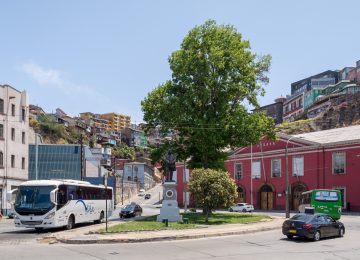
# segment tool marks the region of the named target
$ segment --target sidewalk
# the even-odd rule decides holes
[[[190,239],[210,237],[234,235],[245,234],[276,229],[280,229],[285,218],[276,217],[272,219],[249,224],[233,224],[210,226],[202,226],[196,229],[172,230],[148,231],[111,234],[101,235],[103,234],[94,234],[95,231],[101,228],[105,228],[105,224],[95,225],[77,228],[69,231],[64,231],[53,234],[50,236],[43,239],[44,242],[54,243],[57,242],[72,244],[95,244],[118,243],[130,243],[143,242],[167,240],[173,240]],[[110,224],[112,225],[119,224],[113,222]]]

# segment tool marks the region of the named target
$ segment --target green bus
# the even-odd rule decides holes
[[[336,219],[340,219],[341,215],[342,203],[341,198],[341,194],[339,190],[321,189],[315,189],[309,191],[303,192],[300,199],[299,212],[311,211],[312,209],[316,213],[323,213],[328,215]]]

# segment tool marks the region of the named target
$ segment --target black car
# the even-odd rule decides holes
[[[345,233],[345,229],[344,224],[340,222],[335,220],[331,217],[325,214],[310,214],[300,213],[287,220],[283,224],[282,229],[282,233],[290,239],[294,237],[294,236],[303,237],[317,241],[324,237],[332,237],[337,236],[342,237]]]
[[[129,204],[128,204],[122,208],[119,214],[120,218],[125,218],[130,217],[141,216],[142,214],[142,209],[140,205],[133,203]]]

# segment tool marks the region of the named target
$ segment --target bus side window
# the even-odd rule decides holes
[[[74,186],[68,186],[67,189],[67,196],[68,200],[73,200],[77,199],[76,196],[76,192],[75,192],[76,190]]]

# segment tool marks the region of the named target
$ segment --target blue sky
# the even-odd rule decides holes
[[[14,0],[10,1],[0,0],[0,84],[8,84],[20,90],[28,90],[30,103],[42,106],[48,113],[59,107],[72,116],[87,111],[96,113],[115,112],[131,115],[133,122],[140,122],[142,118],[140,102],[151,90],[171,77],[167,59],[171,53],[179,48],[181,41],[190,29],[203,23],[208,19],[214,19],[219,24],[232,24],[251,44],[253,51],[260,54],[271,54],[273,58],[270,75],[270,83],[266,88],[266,94],[260,101],[262,105],[270,103],[278,96],[290,94],[290,83],[329,69],[340,69],[346,66],[354,66],[356,61],[360,59],[360,26],[357,21],[360,8],[360,1],[304,0],[299,1],[255,0],[250,1],[234,0],[158,0],[120,1],[100,0],[26,1]]]

